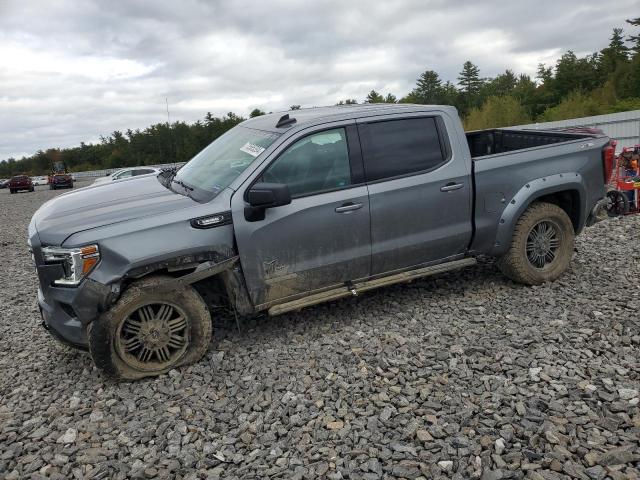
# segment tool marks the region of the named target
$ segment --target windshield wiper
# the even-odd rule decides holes
[[[170,186],[172,180],[175,176],[177,174],[177,170],[174,168],[170,168],[164,170],[159,173],[156,177],[161,184],[166,188],[171,189]]]
[[[176,179],[172,177],[169,183],[169,185],[173,184],[174,183],[180,185],[183,189],[183,190],[182,194],[188,197],[189,198],[193,199],[191,192],[193,192],[194,188],[180,180],[176,180]],[[170,189],[174,191],[176,190]]]
[[[185,190],[192,191],[194,190],[194,188],[186,184],[180,180],[172,179],[172,183],[176,183],[184,188]]]

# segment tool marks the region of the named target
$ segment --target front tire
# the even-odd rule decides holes
[[[154,287],[172,278],[165,276],[153,276],[133,283],[112,308],[89,325],[89,337],[90,351],[95,365],[111,377],[128,380],[160,375],[176,367],[192,363],[200,359],[206,352],[210,344],[212,333],[212,322],[207,306],[195,289],[188,286],[165,292],[157,293]]]
[[[556,205],[542,202],[532,204],[522,215],[516,225],[509,250],[497,263],[502,273],[516,282],[528,285],[537,285],[556,280],[567,270],[573,254],[575,235],[572,222],[566,212]]]

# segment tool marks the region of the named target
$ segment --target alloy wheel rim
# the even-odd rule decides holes
[[[549,221],[542,221],[533,226],[528,235],[526,242],[526,255],[529,262],[532,266],[538,269],[543,269],[555,261],[558,250],[560,247],[560,237],[559,230],[555,224]]]
[[[128,315],[120,325],[116,339],[116,348],[121,359],[134,368],[145,370],[161,370],[174,364],[185,353],[188,343],[188,329],[186,314],[176,305],[163,302],[155,302],[140,306]]]

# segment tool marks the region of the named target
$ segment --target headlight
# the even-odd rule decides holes
[[[64,270],[65,276],[54,281],[54,285],[69,286],[76,286],[85,278],[98,263],[100,259],[100,253],[97,245],[91,245],[83,247],[67,249],[58,247],[44,247],[42,250],[45,262],[50,264],[57,263],[62,265]]]

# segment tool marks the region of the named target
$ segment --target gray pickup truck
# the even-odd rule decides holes
[[[130,379],[156,375],[199,359],[207,351],[212,335],[211,314],[204,296],[223,300],[242,317],[264,311],[274,315],[376,288],[474,264],[477,254],[497,256],[500,269],[514,281],[531,285],[555,280],[568,268],[574,248],[574,236],[601,217],[614,152],[608,138],[604,135],[509,129],[464,132],[454,107],[414,105],[367,105],[307,109],[249,119],[221,136],[178,171],[84,188],[59,196],[43,205],[34,215],[27,234],[39,277],[38,301],[46,328],[62,341],[90,351],[96,365],[114,377]]]

